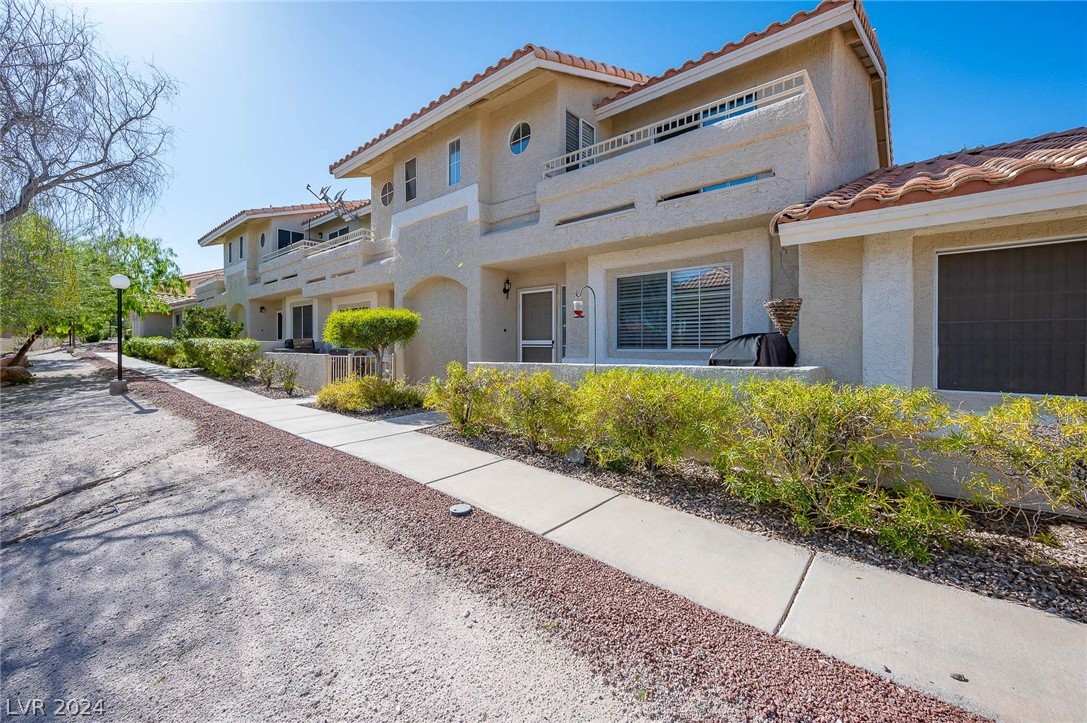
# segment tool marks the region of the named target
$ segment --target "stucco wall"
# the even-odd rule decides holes
[[[140,317],[133,318],[133,332],[134,336],[145,337],[153,337],[158,336],[167,337],[171,337],[173,329],[172,320],[172,315],[154,312],[150,312]]]
[[[798,321],[800,342],[798,363],[823,367],[832,378],[842,382],[859,383],[862,378],[862,358],[863,328],[862,305],[863,242],[862,238],[851,238],[800,247],[800,295],[804,300]]]
[[[327,355],[311,353],[273,352],[266,352],[262,353],[264,358],[287,364],[296,369],[298,373],[297,384],[310,393],[320,390],[325,384],[325,367]]]
[[[404,296],[404,305],[420,314],[422,318],[417,337],[400,352],[399,357],[404,361],[397,373],[413,381],[424,380],[434,376],[442,376],[446,365],[453,360],[466,364],[468,359],[467,348],[467,289],[460,283],[450,278],[435,278],[426,281],[412,289]]]

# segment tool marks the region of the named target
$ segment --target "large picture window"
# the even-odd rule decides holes
[[[616,281],[617,317],[617,348],[655,350],[706,350],[713,349],[731,338],[731,264],[720,265],[619,277]]]
[[[298,339],[306,339],[314,337],[313,311],[313,304],[308,304],[292,307],[292,337]]]

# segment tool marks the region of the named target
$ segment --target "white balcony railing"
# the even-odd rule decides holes
[[[802,71],[768,82],[698,107],[563,155],[545,162],[543,176],[547,178],[569,170],[573,170],[633,149],[667,139],[730,118],[747,113],[805,92],[809,84],[807,70]]]
[[[274,249],[262,255],[261,259],[262,263],[288,255],[296,251],[312,248],[320,243],[318,240],[303,239],[281,248]]]
[[[374,244],[374,234],[369,228],[359,228],[346,234],[337,237],[333,239],[324,240],[306,248],[305,255],[309,257],[337,248],[351,244],[358,243],[365,243]]]
[[[325,374],[326,384],[353,376],[377,376],[383,374],[390,377],[395,377],[395,355],[389,354],[384,357],[379,366],[377,357],[371,354],[327,354],[325,358]]]

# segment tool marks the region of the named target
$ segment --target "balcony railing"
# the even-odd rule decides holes
[[[698,107],[563,155],[544,163],[544,174],[546,178],[609,158],[633,149],[654,143],[776,103],[804,92],[809,84],[807,70],[798,72],[754,87]]]
[[[265,262],[285,256],[296,251],[311,248],[320,244],[320,241],[308,239],[302,239],[286,246],[272,250],[262,255],[261,261]]]
[[[374,244],[374,234],[369,228],[359,228],[348,233],[335,238],[322,241],[313,246],[306,248],[305,255],[309,257],[337,248],[351,244],[358,243],[365,243]]]

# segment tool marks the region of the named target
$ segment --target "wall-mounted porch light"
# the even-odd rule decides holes
[[[510,280],[507,277],[503,285],[502,290],[504,294],[507,299],[509,298],[509,294],[512,287]]]

